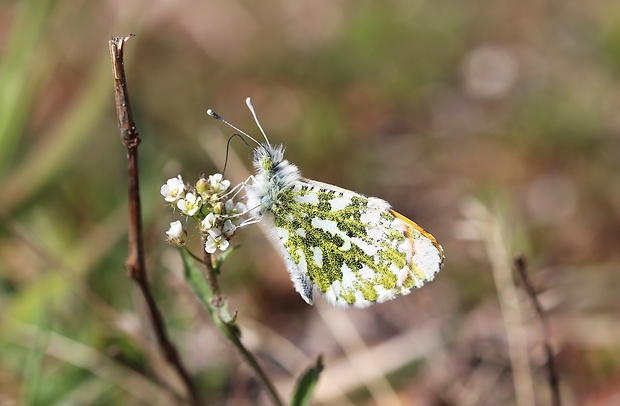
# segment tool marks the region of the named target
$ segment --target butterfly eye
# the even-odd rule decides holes
[[[272,169],[272,167],[273,161],[267,157],[264,157],[261,163],[261,167],[266,171],[268,171]]]

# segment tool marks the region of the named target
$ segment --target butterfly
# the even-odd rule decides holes
[[[406,294],[432,280],[442,267],[444,260],[443,249],[434,237],[411,220],[393,210],[386,201],[335,186],[302,177],[299,168],[284,158],[284,146],[272,146],[259,122],[250,98],[245,100],[266,142],[259,142],[209,109],[208,114],[233,128],[257,144],[253,152],[253,164],[255,173],[245,185],[247,204],[254,218],[262,223],[284,260],[295,289],[308,304],[312,304],[315,292],[322,295],[327,301],[336,306],[364,308],[374,303],[383,302]]]

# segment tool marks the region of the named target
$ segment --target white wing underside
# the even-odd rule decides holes
[[[263,213],[262,219],[266,233],[279,251],[284,259],[295,288],[307,303],[312,304],[314,292],[318,292],[334,305],[345,306],[366,307],[375,302],[382,302],[410,292],[412,287],[406,288],[402,285],[409,276],[415,280],[415,287],[421,287],[426,281],[430,281],[439,270],[442,260],[442,256],[432,242],[425,236],[418,233],[415,238],[409,239],[395,248],[406,253],[409,263],[415,266],[417,272],[412,272],[409,265],[399,268],[393,266],[390,270],[398,277],[398,283],[394,288],[388,289],[377,288],[378,296],[372,300],[365,298],[359,290],[354,288],[362,275],[372,276],[372,270],[364,269],[354,275],[350,270],[343,269],[343,280],[334,282],[332,286],[324,292],[318,289],[309,276],[307,262],[313,258],[305,258],[297,264],[284,244],[285,240],[281,231],[276,228],[273,214],[268,211]],[[293,189],[308,188],[318,190],[336,192],[343,203],[355,197],[363,199],[367,202],[366,208],[362,218],[367,226],[369,234],[375,234],[378,242],[383,241],[387,232],[396,229],[406,233],[411,227],[396,217],[389,225],[385,225],[382,215],[391,208],[390,204],[381,199],[367,196],[329,184],[303,178],[293,183]],[[354,238],[349,241],[361,248],[369,255],[376,254],[377,248],[366,242],[358,241]],[[341,294],[349,289],[356,289],[354,302],[346,301]]]
[[[373,204],[385,209],[390,209],[391,205],[386,201],[382,199],[374,197],[367,196],[353,191],[329,184],[304,178],[296,183],[296,184],[307,185],[313,187],[319,187],[326,190],[341,193],[346,196],[353,197],[353,196],[362,198],[366,199]]]

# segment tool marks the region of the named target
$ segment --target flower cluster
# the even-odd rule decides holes
[[[215,174],[208,177],[199,179],[193,187],[184,184],[181,175],[170,179],[161,187],[160,193],[171,206],[179,209],[182,214],[196,221],[201,232],[206,252],[212,254],[218,250],[225,251],[230,245],[229,241],[234,235],[237,228],[243,223],[247,210],[246,206],[242,203],[234,200],[240,189],[236,187],[229,191],[231,181],[225,180],[221,174]],[[184,246],[187,233],[179,220],[171,223],[170,228],[167,232],[169,242],[178,246]]]

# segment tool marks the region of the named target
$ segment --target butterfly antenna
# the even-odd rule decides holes
[[[270,145],[269,141],[257,117],[254,107],[252,103],[251,98],[248,97],[246,100],[246,103],[248,107],[251,112],[256,123],[264,137],[266,141],[267,145]]]
[[[229,153],[231,141],[234,137],[238,137],[249,147],[250,147],[246,139],[244,138],[239,134],[234,134],[229,137],[229,138],[227,142],[226,148],[225,163],[222,172],[222,176],[224,176],[227,166],[229,157]]]
[[[251,136],[230,123],[218,114],[211,109],[208,109],[207,112],[208,115],[224,123],[235,130],[242,134],[248,138],[253,141],[258,145],[260,145],[260,143],[255,139]]]

